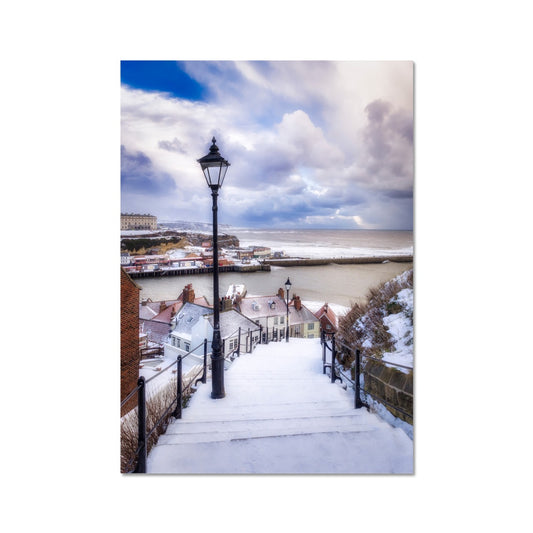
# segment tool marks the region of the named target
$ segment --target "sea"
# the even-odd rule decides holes
[[[324,303],[332,304],[340,312],[349,308],[355,303],[363,303],[370,289],[395,277],[405,271],[413,268],[413,263],[388,263],[348,265],[332,264],[321,266],[287,267],[272,267],[270,272],[233,273],[220,273],[219,292],[223,297],[231,284],[245,284],[248,295],[273,295],[284,286],[288,277],[292,281],[291,296],[297,295],[313,311]],[[274,252],[283,252],[286,256],[308,258],[330,258],[413,255],[413,231],[351,230],[271,230],[240,228],[228,228],[224,232],[238,237],[241,247],[254,246],[267,246]],[[213,276],[206,274],[155,278],[141,278],[134,280],[142,289],[140,297],[154,300],[176,299],[185,285],[192,283],[196,296],[205,296],[209,302],[213,301]]]

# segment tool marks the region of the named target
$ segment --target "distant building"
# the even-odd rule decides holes
[[[121,214],[121,230],[157,230],[157,217],[147,214]]]
[[[253,257],[256,258],[263,258],[270,257],[272,253],[271,248],[267,247],[254,247],[253,250]]]
[[[131,264],[131,257],[129,253],[127,252],[121,252],[121,264],[122,266],[126,266]]]

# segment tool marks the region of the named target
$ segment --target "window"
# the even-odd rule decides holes
[[[274,320],[274,325],[278,325],[278,317],[275,317]]]
[[[190,350],[190,343],[186,342],[185,343],[185,351],[189,352]]]
[[[280,324],[283,325],[284,323],[284,321],[285,317],[281,316],[280,319]]]
[[[307,329],[309,330],[313,330],[314,328],[314,323],[308,323],[307,325]]]

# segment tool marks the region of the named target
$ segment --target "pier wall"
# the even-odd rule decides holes
[[[386,261],[393,262],[413,262],[413,255],[406,255],[404,256],[389,256],[367,257],[353,257],[331,258],[303,259],[305,258],[270,259],[266,260],[263,263],[274,266],[283,266],[287,267],[294,266],[318,266],[332,264],[378,264]]]
[[[180,276],[202,274],[213,274],[213,267],[204,267],[202,268],[186,268],[163,270],[139,271],[128,271],[129,276],[132,278],[159,277]],[[230,272],[246,272],[269,271],[271,270],[270,265],[266,264],[260,265],[235,265],[219,266],[219,273]]]

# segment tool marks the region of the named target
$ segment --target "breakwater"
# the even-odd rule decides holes
[[[413,262],[413,255],[395,255],[393,256],[359,257],[324,258],[315,258],[311,259],[299,258],[273,259],[268,259],[263,262],[267,265],[288,267],[307,266],[320,266],[332,264],[378,264],[386,262],[394,262],[398,263]]]

